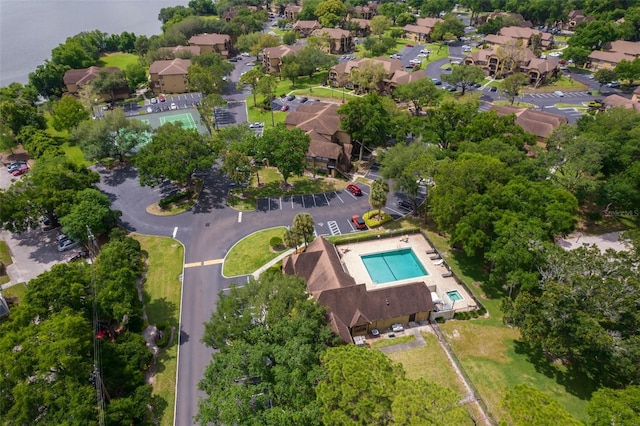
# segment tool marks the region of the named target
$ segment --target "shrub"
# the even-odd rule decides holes
[[[478,317],[479,316],[484,316],[486,313],[487,312],[485,308],[483,307],[477,310]]]
[[[378,210],[373,210],[363,214],[363,218],[365,222],[370,229],[377,227],[385,223],[394,220],[387,212],[381,211],[381,219],[378,219]]]
[[[163,348],[167,346],[169,339],[171,331],[169,324],[165,322],[161,322],[156,325],[156,327],[158,330],[161,337],[157,340],[156,344],[159,348]]]
[[[435,321],[440,324],[445,323],[445,321],[446,321],[444,317],[437,317]]]
[[[192,197],[194,193],[192,190],[189,190],[184,192],[180,192],[169,196],[162,199],[158,202],[158,206],[163,209],[164,209],[172,204],[183,200]]]
[[[272,249],[275,250],[279,250],[283,245],[283,240],[279,237],[272,237],[270,240],[269,244]]]

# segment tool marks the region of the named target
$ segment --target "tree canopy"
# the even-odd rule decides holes
[[[310,137],[302,130],[298,128],[288,129],[282,124],[278,124],[274,127],[270,128],[264,130],[263,135],[258,141],[258,158],[266,158],[270,165],[277,167],[282,176],[284,184],[287,184],[287,179],[293,175],[299,176],[303,174],[306,161],[306,157],[310,143]]]

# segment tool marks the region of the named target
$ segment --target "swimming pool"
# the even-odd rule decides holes
[[[396,250],[360,256],[372,280],[376,284],[380,284],[422,276],[429,275],[426,271],[411,248],[405,248]]]
[[[458,290],[452,290],[446,292],[447,296],[451,299],[450,300],[454,302],[459,301],[464,299],[460,293],[459,294]]]

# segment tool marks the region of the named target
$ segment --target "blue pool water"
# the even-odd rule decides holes
[[[362,255],[361,258],[372,280],[376,284],[380,284],[422,276],[429,275],[426,271],[411,248],[408,248],[367,255]]]
[[[449,297],[451,301],[455,302],[458,301],[463,300],[463,298],[461,294],[456,290],[446,291],[447,296]]]

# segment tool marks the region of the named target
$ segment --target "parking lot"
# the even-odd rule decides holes
[[[356,196],[346,191],[334,191],[305,195],[296,195],[277,197],[259,198],[257,204],[257,211],[265,213],[276,213],[285,210],[289,211],[294,210],[307,211],[313,215],[313,209],[323,207],[336,207],[341,213],[337,216],[325,222],[316,223],[316,235],[339,235],[358,231],[350,219],[354,214],[363,213],[369,210],[368,200],[369,186],[358,184],[362,191],[362,196]],[[383,208],[384,212],[396,219],[412,213],[412,209],[404,194],[396,193],[389,193],[387,206]],[[418,200],[418,205],[425,199],[423,195]],[[346,210],[342,207],[348,206]]]

